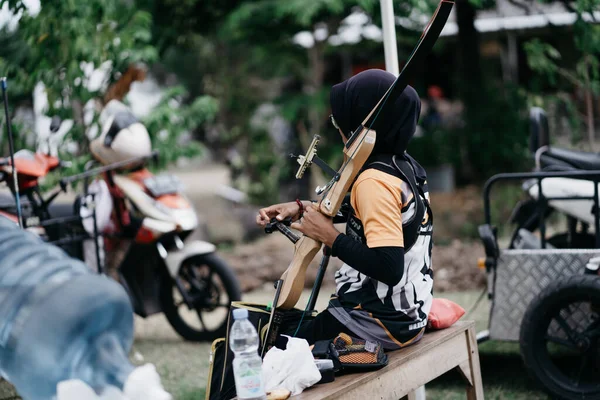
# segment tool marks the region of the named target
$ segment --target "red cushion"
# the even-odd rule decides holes
[[[465,310],[459,305],[451,301],[446,299],[434,298],[431,309],[428,316],[428,329],[435,330],[447,328],[451,326],[465,314]]]

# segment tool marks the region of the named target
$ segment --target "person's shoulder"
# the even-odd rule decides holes
[[[379,170],[378,169],[370,168],[360,173],[357,179],[355,184],[358,185],[363,182],[367,181],[376,182],[381,185],[392,188],[401,188],[402,184],[402,180],[398,177]]]

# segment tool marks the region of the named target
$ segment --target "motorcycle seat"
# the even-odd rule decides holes
[[[556,148],[551,148],[543,153],[542,158],[545,164],[561,164],[566,163],[577,169],[586,170],[600,170],[600,154],[596,153]]]

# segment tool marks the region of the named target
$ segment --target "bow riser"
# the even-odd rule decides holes
[[[344,199],[356,177],[371,153],[376,142],[376,132],[363,127],[356,134],[355,139],[350,147],[344,149],[344,168],[339,171],[337,180],[323,194],[319,203],[320,212],[330,217],[334,216],[339,210]],[[306,270],[321,247],[322,243],[303,235],[300,240],[296,242],[294,256],[291,263],[281,277],[283,284],[277,307],[283,309],[290,309],[294,307],[301,296],[305,281]]]
[[[361,169],[373,150],[376,140],[376,132],[363,127],[349,148],[344,148],[344,160],[343,167],[338,173],[339,179],[333,183],[329,189],[325,191],[319,203],[319,208],[320,212],[330,217],[335,216],[340,208],[345,197]]]

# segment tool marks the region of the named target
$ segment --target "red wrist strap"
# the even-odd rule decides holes
[[[298,199],[296,199],[296,203],[298,204],[299,208],[299,219],[301,219],[303,217],[304,209],[303,203]]]

